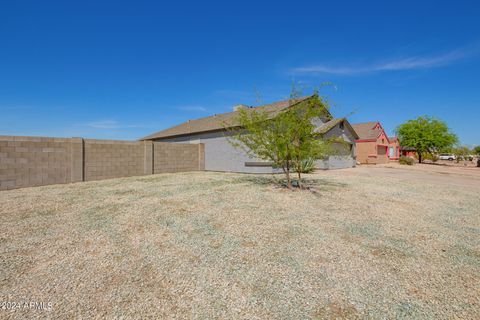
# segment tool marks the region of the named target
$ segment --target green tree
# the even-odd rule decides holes
[[[397,127],[396,132],[401,142],[402,147],[411,147],[415,148],[418,155],[419,163],[422,163],[423,155],[428,154],[426,153],[432,154],[452,147],[458,140],[457,136],[451,132],[446,123],[436,118],[425,116],[421,116],[414,120],[410,120],[403,124]]]
[[[473,148],[473,153],[477,155],[480,155],[480,146],[475,146],[477,147]]]
[[[456,160],[457,164],[460,160],[467,160],[468,156],[471,155],[472,151],[466,146],[457,146],[452,149],[452,153],[456,156]]]
[[[316,131],[315,119],[320,117],[325,118],[329,116],[328,105],[317,92],[307,99],[299,99],[297,95],[293,89],[290,101],[290,107],[273,117],[264,111],[257,111],[253,109],[240,109],[236,120],[241,128],[227,129],[232,133],[230,142],[235,148],[240,148],[250,155],[273,163],[274,166],[282,169],[286,176],[288,188],[292,189],[292,171],[297,173],[299,187],[303,188],[301,175],[306,160],[312,160],[325,159],[334,152],[332,145],[336,140],[323,138],[323,134]]]

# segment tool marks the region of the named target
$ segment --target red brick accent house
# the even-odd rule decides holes
[[[388,156],[390,160],[397,160],[400,158],[401,154],[401,150],[400,143],[398,137],[388,137],[390,143],[389,146],[388,152]]]
[[[352,126],[360,138],[354,142],[356,142],[356,156],[357,162],[364,164],[376,164],[387,163],[391,159],[398,159],[400,155],[400,147],[398,139],[395,137],[389,138],[386,134],[383,128],[379,122],[369,122],[365,123],[353,124]]]
[[[416,149],[412,147],[404,147],[402,148],[401,149],[401,156],[407,156],[405,157],[415,158],[416,156]]]

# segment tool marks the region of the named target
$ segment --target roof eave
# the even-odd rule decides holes
[[[217,129],[207,130],[201,131],[197,131],[189,133],[178,134],[165,136],[155,137],[150,138],[146,137],[141,139],[139,139],[139,141],[143,141],[147,140],[151,141],[158,140],[176,138],[189,136],[201,134],[219,132],[226,131],[232,129],[239,129],[242,127],[238,126],[232,126],[232,127]]]
[[[241,126],[233,125],[225,128],[210,130],[198,131],[192,132],[190,129],[188,133],[187,133],[168,135],[163,136],[159,136],[159,134],[163,132],[172,128],[168,128],[164,130],[158,131],[155,133],[139,139],[139,141],[152,140],[164,139],[177,137],[181,136],[185,136],[202,133],[209,132],[221,131],[225,129],[235,128]],[[307,96],[300,99],[289,106],[283,110],[279,111],[282,112],[285,110],[289,109],[298,104],[302,102],[312,98],[314,95],[310,95],[312,96]],[[332,117],[332,116],[328,109],[326,109],[328,117]],[[186,122],[183,123],[176,126],[180,126]]]

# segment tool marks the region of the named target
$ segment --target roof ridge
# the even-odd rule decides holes
[[[380,121],[368,121],[366,122],[362,122],[351,124],[354,125],[364,125],[373,123],[374,124],[380,123]]]
[[[237,115],[239,111],[231,111],[219,114],[215,114],[197,119],[191,119],[174,126],[156,132],[140,139],[141,140],[151,140],[159,138],[164,138],[195,133],[206,132],[214,130],[219,130],[223,128],[223,124],[228,120],[231,120],[236,113]],[[252,110],[265,109],[265,112],[269,115],[273,115],[293,106],[309,98],[313,97],[313,95],[299,98],[300,99],[289,99],[277,101],[272,103],[249,108],[248,110]],[[215,123],[215,120],[224,122],[221,127],[219,123]],[[193,128],[197,126],[197,130]]]
[[[215,114],[195,119],[190,119],[185,122],[191,121],[195,121],[205,119],[222,115],[226,115],[234,113],[238,113],[240,111],[227,111],[229,112],[219,113],[220,114],[215,113]],[[285,100],[280,100],[272,103],[256,106],[248,106],[250,110],[251,109],[263,108],[266,107],[271,106],[292,100],[290,99],[283,99]],[[297,99],[294,104],[295,104],[304,100],[312,96],[306,96],[301,98]],[[179,124],[180,125],[184,123],[186,122]]]

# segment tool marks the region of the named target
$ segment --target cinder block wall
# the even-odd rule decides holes
[[[204,170],[204,147],[200,148],[198,144],[178,144],[162,142],[153,142],[154,157],[153,172],[157,173],[178,172],[187,171]],[[186,146],[196,146],[187,148]],[[198,161],[202,158],[202,162]]]
[[[103,140],[98,140],[84,139],[85,161],[85,181],[134,176],[144,175],[144,146],[142,142],[138,142]]]
[[[76,138],[64,138],[5,136],[0,136],[0,190],[4,190],[25,187],[74,182],[143,175],[156,173],[204,170],[204,144],[174,144],[148,141],[142,142],[130,141],[99,140]]]

